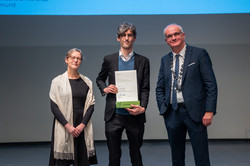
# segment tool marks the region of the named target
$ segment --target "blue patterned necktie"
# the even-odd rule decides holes
[[[172,99],[172,107],[175,112],[178,108],[177,97],[177,96],[176,92],[177,80],[179,73],[179,54],[177,54],[176,57],[175,65],[175,69],[174,74],[175,72],[174,76],[175,75],[173,84]]]

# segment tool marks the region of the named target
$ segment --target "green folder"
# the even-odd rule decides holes
[[[125,101],[121,102],[116,102],[116,108],[131,108],[131,104],[136,105],[140,105],[140,101]]]

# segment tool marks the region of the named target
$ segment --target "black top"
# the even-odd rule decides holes
[[[85,105],[86,98],[89,88],[85,82],[80,78],[76,79],[69,79],[72,91],[73,103],[73,117],[74,127],[75,127],[81,123],[82,123],[86,125],[90,119],[94,110],[94,105],[90,106],[83,118],[84,105]],[[51,108],[52,112],[57,120],[64,126],[65,126],[68,122],[63,115],[59,109],[56,103],[54,103],[51,99]]]

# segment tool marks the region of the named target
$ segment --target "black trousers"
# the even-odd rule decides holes
[[[129,144],[130,155],[132,166],[143,166],[141,153],[140,151],[143,141],[144,127],[144,123],[139,123],[136,117],[137,116],[129,115],[123,115],[115,114],[111,120],[105,123],[105,132],[107,140],[107,143],[109,151],[109,166],[120,166],[120,160],[122,152],[121,151],[121,144],[122,134],[125,129],[125,133],[126,132]]]
[[[186,135],[188,131],[194,155],[195,163],[196,166],[210,166],[209,156],[208,145],[207,131],[207,127],[202,124],[202,122],[196,122],[191,119],[185,107],[186,106],[181,106],[175,111],[171,110],[171,106],[169,111],[168,110],[164,116],[165,123],[167,130],[170,144],[171,148],[172,160],[172,165],[175,166],[185,166],[185,149]]]

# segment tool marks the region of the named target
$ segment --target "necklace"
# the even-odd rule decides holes
[[[182,91],[181,86],[181,81],[183,73],[183,70],[185,57],[183,57],[183,62],[179,71],[179,73],[178,77],[176,76],[173,66],[173,56],[172,54],[171,59],[170,66],[172,75],[173,75],[174,80],[176,80],[176,86],[174,88],[178,93]]]

